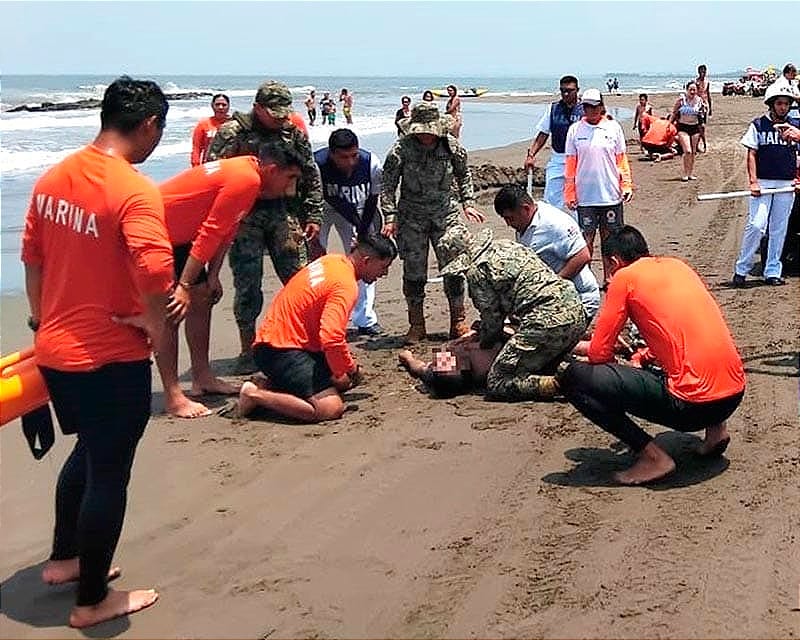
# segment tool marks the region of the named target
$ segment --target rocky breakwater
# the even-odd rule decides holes
[[[55,103],[51,102],[44,102],[36,104],[25,104],[12,107],[6,110],[7,113],[20,112],[43,112],[96,109],[100,108],[102,101],[98,99],[82,99],[76,101]],[[165,95],[168,101],[193,100],[212,96],[212,92],[196,92],[169,93]]]
[[[485,163],[480,165],[470,165],[475,191],[479,193],[485,191],[499,188],[507,184],[513,183],[527,186],[527,173],[524,168],[520,167],[501,166]],[[533,171],[533,186],[538,187],[544,187],[545,181],[545,173],[543,168],[535,167]]]

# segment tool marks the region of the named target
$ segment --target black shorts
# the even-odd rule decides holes
[[[188,243],[183,245],[173,246],[173,253],[175,276],[176,283],[180,278],[183,270],[190,254],[192,243]],[[204,266],[195,281],[189,284],[195,284],[207,281],[208,275],[205,266]]]
[[[678,132],[682,132],[686,133],[690,136],[696,135],[700,133],[700,124],[686,124],[678,122],[677,127]]]
[[[282,391],[304,399],[307,399],[320,392],[333,386],[331,380],[332,374],[323,353],[306,351],[299,349],[279,349],[265,343],[259,343],[254,346],[253,351],[255,361],[260,370],[269,378],[271,388],[276,391]]]
[[[577,206],[577,213],[579,226],[582,232],[591,232],[596,231],[599,227],[601,231],[601,235],[606,235],[606,231],[611,232],[617,231],[622,228],[624,224],[623,215],[623,207],[622,202],[614,205],[598,206]]]

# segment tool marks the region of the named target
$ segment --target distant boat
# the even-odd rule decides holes
[[[461,89],[458,94],[459,97],[478,97],[483,95],[488,92],[489,89],[484,87],[470,87],[472,88]],[[449,97],[446,88],[444,89],[434,89],[430,91],[437,97]]]

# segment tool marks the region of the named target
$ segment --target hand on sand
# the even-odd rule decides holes
[[[125,591],[109,590],[105,598],[99,604],[88,606],[77,606],[72,609],[69,619],[70,626],[76,628],[86,628],[100,623],[109,620],[136,612],[153,605],[158,599],[158,594],[154,589]]]

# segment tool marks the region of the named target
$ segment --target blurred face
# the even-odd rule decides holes
[[[285,197],[293,197],[296,193],[297,181],[301,174],[301,168],[293,166],[282,168],[278,165],[272,162],[262,163],[260,168],[261,182],[261,188],[260,197],[267,199],[273,199]]]
[[[577,83],[565,83],[560,85],[560,94],[562,99],[566,103],[571,105],[577,102],[578,91],[578,87]]]
[[[354,146],[347,149],[338,149],[334,150],[330,153],[330,157],[337,169],[347,177],[351,176],[358,163],[359,148],[358,146]]]
[[[376,256],[365,255],[360,258],[358,274],[360,280],[367,284],[373,283],[378,279],[384,277],[388,274],[389,268],[392,262],[391,258],[383,259]]]
[[[594,125],[598,124],[602,118],[604,114],[604,109],[603,105],[597,105],[595,106],[587,104],[584,104],[584,112],[587,122]]]
[[[417,133],[419,134],[414,134],[421,144],[426,147],[434,147],[438,139],[436,135],[428,133]]]
[[[501,212],[500,214],[507,226],[520,233],[524,232],[530,225],[532,219],[535,212],[535,205],[527,203],[522,203],[517,209],[511,209]]]
[[[212,106],[214,116],[221,119],[227,116],[229,109],[229,103],[223,97],[218,97],[213,101]]]
[[[438,373],[446,374],[457,373],[459,372],[457,356],[451,351],[443,349],[442,350],[433,352],[433,359],[431,365],[432,370]]]
[[[450,86],[450,87],[447,88],[447,91],[448,95],[452,97],[453,96],[456,94],[456,89]]]
[[[706,67],[702,66],[701,66],[699,67],[698,68],[698,75],[699,77],[703,77],[705,76],[707,71]]]
[[[424,102],[425,101],[430,102],[434,101],[434,97],[431,91],[425,91],[422,98]]]
[[[796,70],[789,70],[783,75],[789,80],[793,80],[795,79],[797,74]]]
[[[772,109],[776,116],[780,119],[782,119],[786,117],[789,111],[791,105],[791,101],[787,98],[783,97],[779,97],[774,99],[772,103]]]
[[[401,103],[403,107],[404,108],[408,108],[410,105],[410,99],[403,99]]]
[[[254,103],[253,108],[253,113],[263,127],[269,130],[277,130],[282,129],[289,120],[289,116],[278,118],[274,116],[263,106],[257,103]]]
[[[648,99],[643,96],[639,98],[639,102],[641,106],[646,106],[647,100]]]
[[[687,95],[690,99],[696,96],[697,92],[697,87],[694,83],[690,83],[687,87],[686,91]]]

